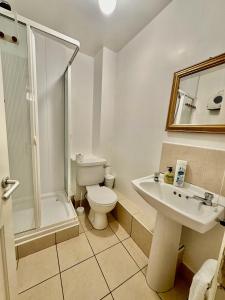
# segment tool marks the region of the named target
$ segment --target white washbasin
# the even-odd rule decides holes
[[[183,188],[178,188],[172,185],[164,183],[161,176],[158,183],[154,181],[154,175],[150,176],[141,178],[132,181],[133,188],[153,207],[157,210],[157,217],[151,247],[149,260],[146,277],[147,282],[152,289],[158,292],[165,292],[173,287],[175,278],[179,245],[183,225],[192,229],[200,233],[204,233],[210,230],[217,224],[216,219],[223,216],[224,207],[220,206],[206,206],[200,201],[193,198],[195,196],[204,197],[205,190],[196,186],[189,184],[185,184]],[[225,198],[214,194],[214,198],[213,202],[225,205]]]
[[[215,220],[223,214],[223,207],[220,206],[216,207],[204,205],[199,201],[191,197],[195,195],[203,197],[205,190],[193,185],[185,183],[184,187],[180,188],[164,183],[162,179],[158,182],[154,182],[154,177],[152,176],[137,179],[132,181],[133,187],[147,202],[159,212],[179,223],[200,233],[205,233],[214,227],[217,223]],[[213,202],[224,201],[224,197],[220,197],[214,193],[214,198]]]
[[[151,247],[146,279],[150,287],[157,292],[165,292],[173,287],[175,278],[179,245],[183,225],[200,233],[204,233],[210,230],[217,224],[216,219],[222,217],[225,208],[221,206],[206,206],[200,201],[193,198],[194,195],[204,198],[204,193],[209,192],[193,185],[186,183],[182,189],[165,183],[161,176],[158,183],[154,181],[154,175],[150,176],[141,178],[132,181],[133,187],[149,204],[157,210],[157,218]],[[225,205],[225,198],[214,194],[213,203]]]

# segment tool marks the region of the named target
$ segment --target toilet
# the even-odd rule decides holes
[[[100,230],[104,229],[108,226],[107,213],[113,210],[117,202],[117,195],[109,188],[105,186],[98,185],[104,181],[105,170],[106,160],[92,155],[84,155],[81,160],[76,161],[77,168],[76,169],[77,175],[76,173],[77,182],[80,187],[85,186],[87,191],[86,197],[89,203],[91,209],[90,210],[88,217],[90,221],[94,228]]]

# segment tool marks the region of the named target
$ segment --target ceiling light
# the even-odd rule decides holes
[[[112,14],[116,7],[117,1],[118,0],[98,0],[99,4],[99,6],[101,10],[104,14],[108,15]]]

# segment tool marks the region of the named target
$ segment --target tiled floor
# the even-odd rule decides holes
[[[99,231],[93,229],[87,218],[84,216],[79,219],[82,225],[79,236],[54,246],[30,255],[19,260],[18,266],[19,300],[74,300],[98,300],[102,299],[109,300],[115,299],[116,300],[149,300],[187,300],[187,290],[183,282],[179,282],[177,287],[170,292],[158,295],[148,287],[145,278],[145,268],[147,264],[147,258],[116,220],[110,217],[109,227],[105,230]]]

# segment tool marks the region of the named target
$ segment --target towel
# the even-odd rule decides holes
[[[204,300],[207,290],[211,284],[217,268],[217,260],[212,259],[208,259],[202,266],[198,272],[194,275],[191,286],[188,300]]]
[[[225,248],[224,250],[221,263],[219,272],[218,281],[221,286],[225,289]]]

